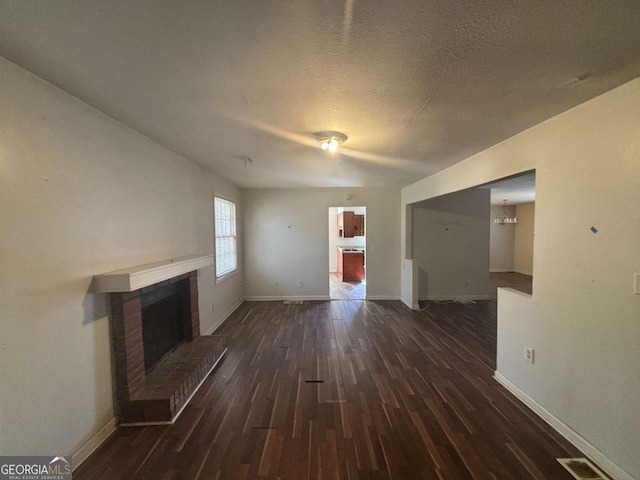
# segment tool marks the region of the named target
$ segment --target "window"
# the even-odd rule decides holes
[[[237,270],[236,229],[236,224],[235,203],[218,197],[214,197],[215,244],[216,272],[216,280]]]

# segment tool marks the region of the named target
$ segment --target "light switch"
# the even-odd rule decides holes
[[[634,294],[639,295],[640,295],[640,273],[635,273],[634,276]]]

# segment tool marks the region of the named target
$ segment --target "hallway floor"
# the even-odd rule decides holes
[[[528,294],[532,294],[532,283],[533,277],[528,275],[514,272],[491,272],[490,276],[491,294],[493,299],[497,297],[497,287],[506,287],[521,291]]]

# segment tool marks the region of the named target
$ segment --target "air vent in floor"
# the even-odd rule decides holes
[[[557,460],[570,472],[573,477],[579,480],[608,480],[608,477],[600,471],[590,462],[585,458],[558,458]]]
[[[286,305],[299,305],[303,304],[303,301],[301,300],[285,300],[283,303]]]

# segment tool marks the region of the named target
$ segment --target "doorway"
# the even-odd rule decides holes
[[[361,207],[329,207],[328,218],[329,242],[329,267],[328,271],[330,300],[362,300],[366,298],[366,207]]]
[[[498,180],[479,188],[491,188],[490,245],[490,281],[492,298],[497,299],[497,287],[508,287],[531,295],[533,286],[534,226],[536,192],[535,185],[536,178],[534,170]]]

